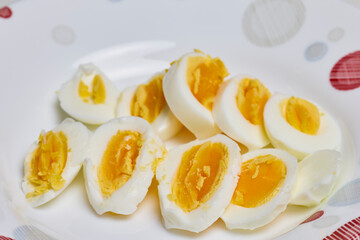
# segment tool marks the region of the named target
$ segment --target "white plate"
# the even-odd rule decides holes
[[[43,236],[36,228],[50,236],[62,239],[117,239],[126,237],[137,238],[177,239],[198,237],[209,239],[259,239],[272,238],[291,230],[322,206],[311,209],[291,207],[271,224],[256,231],[228,231],[220,220],[203,233],[197,234],[165,229],[162,223],[156,189],[154,181],[145,200],[133,216],[96,215],[88,202],[81,173],[63,194],[45,206],[34,209],[27,205],[20,188],[20,183],[23,176],[23,159],[31,143],[35,140],[42,129],[50,130],[67,116],[60,108],[54,92],[73,75],[78,64],[91,61],[98,65],[116,84],[120,89],[146,80],[148,76],[169,66],[170,62],[186,52],[196,48],[221,58],[227,66],[231,74],[245,73],[257,76],[271,90],[305,97],[319,103],[338,119],[344,131],[344,167],[337,188],[352,179],[360,177],[358,159],[354,147],[360,144],[360,113],[357,106],[360,101],[360,88],[347,91],[339,91],[330,85],[329,74],[334,64],[343,56],[359,49],[360,33],[360,10],[354,1],[275,0],[271,2],[263,0],[222,1],[208,0],[113,0],[93,1],[77,0],[62,2],[33,0],[17,2],[9,5],[13,14],[9,19],[0,18],[0,74],[1,78],[0,99],[1,108],[0,131],[0,235],[22,238],[27,230],[29,240],[34,235]],[[185,133],[175,141],[184,141],[192,137]],[[318,237],[324,237],[332,232],[316,232]],[[259,25],[266,26],[266,31],[256,30]],[[304,232],[298,231],[296,236],[301,238]],[[277,15],[287,20],[278,21]]]

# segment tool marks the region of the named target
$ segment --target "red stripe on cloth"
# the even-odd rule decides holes
[[[10,238],[0,235],[0,240],[15,240],[11,238]]]
[[[359,217],[350,221],[343,225],[335,231],[330,235],[325,237],[324,240],[334,239],[345,240],[359,240],[360,238],[360,217]]]

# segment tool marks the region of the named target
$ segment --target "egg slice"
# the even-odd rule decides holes
[[[172,137],[178,133],[182,127],[182,125],[172,113],[165,100],[162,87],[162,83],[165,73],[164,71],[160,73],[156,74],[147,82],[138,86],[130,87],[122,91],[117,110],[117,117],[130,116],[135,116],[143,118],[149,122],[161,139],[166,140]]]
[[[306,156],[315,151],[323,149],[339,149],[341,142],[341,132],[339,127],[335,121],[322,107],[317,104],[298,97],[288,96],[277,93],[271,97],[265,106],[264,113],[264,122],[267,133],[273,146],[287,151],[301,160]]]
[[[234,193],[230,204],[223,215],[221,217],[228,229],[254,229],[265,225],[270,222],[286,209],[291,197],[291,191],[295,182],[297,171],[297,159],[293,156],[286,152],[278,149],[260,149],[244,154],[241,169],[241,173]]]
[[[146,120],[136,117],[124,117],[114,119],[99,127],[93,134],[89,141],[87,157],[84,163],[84,167],[85,185],[90,203],[96,212],[101,215],[106,212],[110,212],[127,215],[132,213],[137,209],[137,205],[144,199],[152,180],[157,162],[162,158],[165,151],[164,145]]]
[[[204,140],[196,140],[186,144],[177,146],[171,150],[157,168],[156,177],[159,183],[158,188],[160,202],[161,212],[164,219],[165,227],[169,229],[173,228],[196,232],[200,232],[206,229],[220,217],[229,203],[236,185],[241,162],[241,157],[238,145],[226,136],[220,134]]]
[[[174,62],[163,80],[163,87],[166,100],[171,110],[184,126],[190,130],[197,138],[202,139],[216,134],[220,132],[219,128],[216,125],[211,112],[215,97],[224,79],[229,74],[223,62],[218,58],[213,58],[199,51],[183,55],[178,61]]]
[[[76,122],[72,119],[68,118],[52,130],[47,132],[42,132],[37,141],[32,144],[25,158],[24,165],[24,177],[22,185],[23,191],[28,202],[34,207],[39,206],[51,200],[61,193],[72,181],[78,173],[82,165],[84,158],[84,151],[89,138],[90,132],[82,123]]]
[[[113,83],[112,83],[93,63],[80,65],[73,79],[63,84],[58,92],[57,92],[61,108],[71,116],[85,123],[92,124],[101,124],[115,117],[115,113],[118,96],[118,91]]]
[[[294,188],[292,197],[291,204],[307,206],[312,206],[317,205],[330,194],[335,184],[341,168],[341,155],[338,151],[332,150],[320,150],[311,154],[302,160],[299,164],[299,168],[297,180]]]
[[[239,75],[227,81],[222,85],[216,97],[213,109],[213,115],[216,123],[222,131],[230,137],[246,146],[250,151],[261,148],[269,144],[269,140],[265,131],[263,117],[263,113],[264,107],[271,94],[265,86],[257,79],[250,76]]]

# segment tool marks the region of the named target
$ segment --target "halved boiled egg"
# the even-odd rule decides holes
[[[115,85],[92,63],[80,65],[73,79],[63,84],[57,94],[60,102],[62,109],[71,116],[85,123],[94,124],[101,124],[115,117],[115,113],[117,101],[119,95]]]
[[[219,128],[216,125],[212,115],[212,109],[215,97],[224,79],[229,74],[223,62],[218,58],[213,58],[199,51],[183,55],[178,61],[174,62],[164,78],[163,83],[164,94],[167,102],[171,110],[181,123],[193,133],[197,138],[202,139],[216,134],[220,132]]]
[[[297,159],[293,156],[286,152],[278,149],[260,149],[244,154],[238,182],[230,204],[223,215],[221,217],[228,229],[254,229],[263,226],[271,221],[282,212],[286,209],[291,197],[291,193],[297,174]]]
[[[318,204],[330,194],[335,184],[340,172],[341,166],[341,156],[340,152],[333,150],[320,150],[311,154],[302,160],[299,164],[298,176],[296,182],[293,192],[291,204],[307,206],[313,206]]]
[[[170,228],[181,229],[194,232],[199,232],[205,230],[220,217],[229,203],[236,185],[241,163],[241,157],[239,148],[237,144],[229,138],[220,134],[204,140],[196,140],[186,144],[177,146],[171,150],[157,168],[156,177],[159,183],[158,188],[161,210],[164,220],[166,228]]]
[[[137,205],[144,199],[152,180],[157,162],[161,160],[165,151],[163,144],[150,125],[146,120],[138,117],[123,117],[114,119],[99,127],[93,134],[89,141],[87,157],[84,163],[84,169],[85,183],[89,200],[91,205],[98,214],[102,214],[106,212],[110,212],[127,215],[132,213],[137,209]]]
[[[288,96],[277,93],[271,97],[265,106],[264,113],[264,120],[267,133],[273,146],[287,151],[301,160],[306,156],[315,151],[323,149],[331,149],[335,150],[339,148],[341,143],[341,132],[339,127],[333,118],[322,108],[319,105],[302,98],[292,96]]]
[[[78,173],[83,163],[85,149],[89,138],[90,132],[82,123],[76,122],[72,119],[68,118],[56,127],[50,131],[41,133],[37,141],[32,144],[28,153],[25,158],[24,165],[24,177],[22,185],[23,191],[30,204],[35,207],[39,206],[51,200],[61,193],[72,181]]]
[[[146,83],[134,87],[130,87],[122,91],[117,109],[117,117],[130,116],[135,116],[143,118],[149,122],[160,137],[164,140],[168,139],[177,134],[182,127],[182,125],[172,113],[165,100],[163,92],[162,83],[165,73],[164,71],[160,73],[156,74]]]
[[[248,76],[242,75],[238,75],[227,81],[222,85],[216,97],[213,109],[213,115],[216,123],[222,131],[230,137],[246,146],[250,151],[264,147],[270,142],[265,131],[263,117],[263,113],[264,107],[271,94],[268,90],[258,79]]]

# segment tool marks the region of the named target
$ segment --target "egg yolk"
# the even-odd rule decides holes
[[[320,125],[320,113],[318,109],[315,105],[308,101],[303,99],[294,97],[290,97],[281,103],[283,111],[282,112],[283,116],[290,125],[300,131],[306,134],[314,135],[318,132]]]
[[[88,103],[97,104],[101,104],[105,102],[106,93],[105,88],[105,86],[102,77],[98,74],[96,75],[95,75],[92,81],[91,85],[87,85],[84,81],[80,81],[78,89],[78,93],[83,102]],[[89,86],[90,86],[91,89],[89,89]]]
[[[254,208],[262,205],[269,201],[276,195],[278,191],[282,186],[285,179],[286,173],[286,165],[279,159],[272,155],[263,155],[250,160],[242,164],[240,177],[232,199],[233,204],[247,208]]]
[[[37,149],[32,153],[32,157],[30,163],[30,170],[27,176],[28,181],[34,186],[34,191],[26,195],[26,198],[32,198],[47,192],[51,189],[55,190],[60,190],[64,186],[65,182],[61,175],[63,171],[66,164],[68,155],[67,140],[66,135],[62,132],[56,132],[51,131],[40,135]]]
[[[186,75],[187,83],[194,97],[205,107],[210,110],[212,110],[214,99],[222,83],[224,78],[229,75],[229,74],[223,62],[218,58],[211,58],[208,54],[206,57],[200,56],[189,57],[187,64],[187,70]]]
[[[271,94],[267,88],[257,79],[244,78],[239,84],[237,95],[236,99],[238,108],[244,117],[246,119],[250,122],[255,125],[263,125],[263,115],[264,107],[269,98],[270,98]]]
[[[155,77],[149,82],[146,84],[142,84],[137,87],[136,91],[132,100],[131,107],[131,115],[140,117],[146,119],[150,124],[156,119],[162,110],[165,104],[165,100],[162,87],[162,81],[165,74],[160,74]]]
[[[98,176],[99,184],[102,194],[106,197],[108,197],[115,191],[125,184],[132,175],[135,168],[136,160],[138,156],[143,143],[142,136],[139,132],[135,131],[125,130],[122,131],[118,130],[116,134],[112,136],[108,144],[104,153],[100,164],[98,168]]]
[[[229,162],[228,151],[227,147],[224,144],[220,143],[205,142],[205,143],[193,147],[185,152],[182,156],[181,163],[172,184],[172,192],[171,196],[177,205],[185,212],[189,212],[197,208],[202,204],[209,200],[219,187],[227,170]]]

